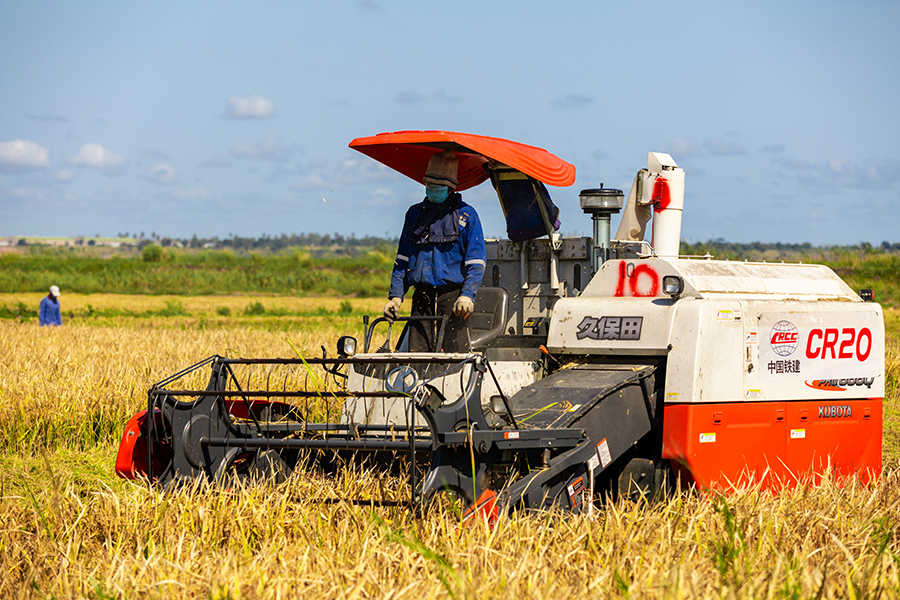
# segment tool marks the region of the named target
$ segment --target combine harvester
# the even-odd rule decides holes
[[[405,353],[405,334],[391,344],[391,328],[383,317],[364,319],[362,343],[347,335],[338,340],[337,358],[253,359],[211,357],[159,383],[149,391],[147,408],[127,423],[116,464],[117,474],[170,486],[201,479],[211,483],[266,476],[284,477],[296,469],[332,469],[350,459],[409,477],[409,503],[421,508],[443,491],[484,512],[558,507],[580,513],[607,495],[654,496],[667,493],[676,481],[702,489],[724,489],[753,485],[771,489],[826,477],[872,481],[880,475],[884,378],[884,329],[881,307],[860,297],[828,268],[820,265],[735,262],[678,256],[685,175],[668,154],[650,152],[648,167],[637,172],[626,204],[621,190],[599,188],[581,191],[581,208],[593,218],[594,238],[561,238],[557,211],[544,185],[567,186],[574,182],[575,167],[544,150],[496,138],[441,131],[387,133],[354,140],[349,146],[420,182],[431,155],[450,148],[459,156],[459,191],[491,179],[507,219],[509,239],[487,241],[487,270],[469,322],[470,353]],[[616,239],[610,241],[610,216],[624,210]],[[376,328],[389,339],[376,349]],[[651,242],[643,241],[647,224],[652,226]]]

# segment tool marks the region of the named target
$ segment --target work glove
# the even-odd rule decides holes
[[[455,302],[453,308],[453,312],[455,316],[466,318],[471,314],[474,308],[474,303],[472,299],[467,296],[460,295]]]
[[[391,323],[400,316],[399,311],[402,302],[402,298],[398,297],[392,297],[384,308],[384,316]]]

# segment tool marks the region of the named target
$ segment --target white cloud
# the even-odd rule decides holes
[[[742,145],[736,142],[726,142],[719,140],[706,140],[703,145],[712,155],[722,156],[743,155],[747,152]]]
[[[775,162],[785,171],[784,176],[819,190],[839,188],[860,189],[890,189],[900,181],[900,160],[894,159],[871,160],[857,165],[844,157],[816,163],[792,158],[783,158]]]
[[[76,177],[77,173],[73,170],[69,169],[62,169],[55,172],[53,176],[56,181],[61,182],[67,182],[72,180]]]
[[[40,115],[36,114],[26,114],[26,118],[33,120],[46,122],[65,123],[69,123],[69,118],[64,116],[58,115],[54,115],[47,113],[45,113]]]
[[[452,104],[460,101],[459,96],[449,94],[443,89],[438,89],[427,96],[415,90],[403,90],[397,93],[395,99],[396,103],[413,105],[427,102],[429,97],[436,100]]]
[[[248,98],[233,97],[228,100],[229,106],[226,112],[226,117],[239,119],[246,118],[268,118],[274,115],[274,108],[271,101],[257,95],[253,95]]]
[[[141,150],[140,154],[142,158],[147,158],[153,160],[158,160],[162,161],[170,159],[168,155],[165,151],[153,148]]]
[[[292,177],[300,171],[294,165],[288,166],[283,162],[279,162],[273,167],[265,177],[266,182],[280,182]]]
[[[177,179],[176,171],[171,165],[163,163],[153,165],[147,174],[146,178],[156,183],[163,184],[173,184]]]
[[[172,194],[172,196],[178,199],[183,200],[206,199],[212,198],[212,194],[208,189],[200,187],[201,188],[183,189],[175,190]]]
[[[373,191],[368,197],[362,195],[359,199],[360,203],[369,206],[395,206],[399,204],[399,201],[395,194],[390,190],[384,188],[380,188]]]
[[[681,136],[674,139],[667,144],[663,145],[661,151],[669,154],[677,161],[699,156],[723,156],[746,155],[746,149],[738,142],[723,141],[719,139],[711,139],[699,144],[690,138]],[[738,134],[731,132],[725,135],[732,136]]]
[[[398,173],[379,163],[366,157],[348,155],[335,162],[321,158],[313,159],[306,165],[298,165],[298,171],[306,175],[291,184],[290,189],[299,191],[316,190],[329,190],[342,189],[352,186],[380,186],[378,193],[382,193],[386,191],[383,185],[395,183],[403,179]]]
[[[294,152],[295,148],[287,147],[283,146],[277,136],[273,135],[268,135],[257,142],[249,144],[239,144],[231,148],[231,154],[236,158],[241,159],[262,160],[274,162],[282,162],[287,160]]]
[[[424,96],[413,90],[405,90],[399,92],[396,98],[396,102],[403,104],[417,104],[422,102],[426,99]]]
[[[123,157],[112,152],[99,144],[92,143],[83,145],[76,156],[69,159],[70,163],[80,166],[97,169],[107,175],[118,175],[122,174],[127,166],[127,160]]]
[[[379,182],[397,181],[401,179],[398,173],[378,162],[365,157],[347,156],[337,164],[332,176],[335,181],[350,185],[359,184],[373,184]]]
[[[700,155],[701,151],[694,141],[685,137],[677,137],[669,143],[664,145],[660,151],[670,154],[677,163],[680,159],[684,159],[695,156]]]
[[[555,99],[552,103],[553,108],[578,108],[594,104],[596,100],[594,96],[583,94],[573,93],[565,96],[566,97]]]
[[[329,187],[329,183],[321,177],[317,175],[309,175],[290,185],[290,189],[295,191],[318,190]]]
[[[232,162],[226,158],[221,156],[216,156],[197,164],[197,168],[226,168],[232,166]]]
[[[433,97],[439,100],[444,101],[448,103],[456,103],[461,99],[457,96],[448,94],[444,89],[439,89],[432,94]]]
[[[24,140],[16,140],[0,143],[0,170],[13,172],[36,168],[44,168],[49,166],[49,150],[33,142]]]
[[[12,189],[7,192],[8,196],[18,199],[31,200],[41,200],[45,198],[45,196],[43,192],[39,190],[31,188],[18,187]]]

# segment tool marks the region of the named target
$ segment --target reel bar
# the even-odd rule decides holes
[[[287,422],[263,422],[259,423],[262,432],[271,433],[286,433],[309,432],[313,433],[326,432],[335,432],[360,431],[385,433],[394,432],[399,435],[407,433],[411,430],[415,432],[430,432],[426,426],[419,426],[412,428],[405,426],[365,425],[356,425],[352,426],[347,424],[331,423]],[[243,432],[248,433],[252,431],[248,424],[238,424],[237,428]]]
[[[337,450],[400,451],[413,449],[417,451],[433,450],[432,441],[378,441],[372,440],[360,441],[356,440],[324,439],[264,439],[230,438],[208,438],[204,437],[199,440],[200,446],[277,449],[314,449]]]
[[[410,394],[402,392],[386,392],[376,391],[359,393],[342,391],[309,392],[305,391],[259,391],[223,390],[219,391],[209,390],[172,390],[158,389],[151,392],[157,396],[195,396],[200,397],[204,396],[215,397],[266,397],[277,398],[281,397],[320,398],[324,397],[341,398],[354,398],[358,397],[373,398],[410,397]]]
[[[223,364],[254,364],[277,365],[348,365],[361,364],[365,365],[398,363],[411,364],[442,364],[475,362],[480,359],[481,355],[469,355],[464,358],[457,356],[444,357],[434,356],[422,356],[418,357],[408,356],[398,357],[390,354],[357,357],[337,358],[279,359],[275,358],[267,359],[220,359],[219,362]]]

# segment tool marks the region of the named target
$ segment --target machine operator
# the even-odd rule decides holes
[[[458,159],[452,150],[445,150],[430,159],[423,181],[425,185],[425,200],[409,208],[406,214],[393,269],[388,301],[383,314],[391,322],[398,317],[403,297],[410,287],[414,287],[411,316],[449,316],[441,348],[435,348],[439,320],[410,321],[409,352],[445,351],[452,352],[468,351],[468,338],[465,320],[473,310],[475,297],[486,267],[485,243],[480,220],[474,208],[463,202],[460,194],[454,191],[457,186]]]

